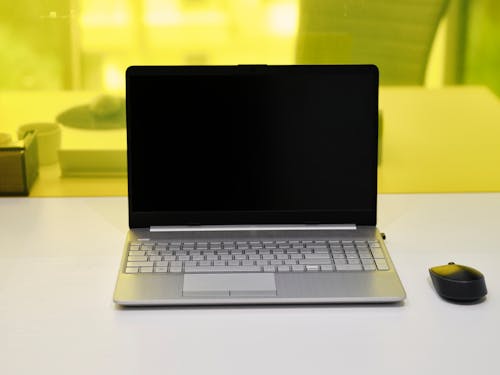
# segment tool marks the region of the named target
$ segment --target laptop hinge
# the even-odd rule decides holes
[[[354,224],[337,224],[333,225],[319,224],[313,224],[309,225],[256,225],[252,226],[236,225],[212,226],[150,226],[150,232],[194,232],[217,231],[265,231],[288,230],[352,230],[356,230],[357,226]]]

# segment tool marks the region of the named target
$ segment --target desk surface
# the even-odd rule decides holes
[[[379,104],[383,115],[383,123],[381,139],[381,164],[379,170],[379,191],[384,193],[433,192],[465,192],[500,191],[500,175],[497,170],[500,163],[500,100],[485,87],[471,86],[458,86],[435,89],[427,89],[423,87],[381,87]],[[53,121],[56,115],[69,107],[87,103],[96,97],[96,92],[0,92],[0,131],[13,134],[20,124],[41,121]],[[61,178],[59,165],[41,167],[40,175],[31,192],[31,196],[98,196],[127,195],[126,178]],[[64,141],[67,137],[82,139],[82,144],[77,147],[94,149],[92,140],[100,137],[64,128],[62,136]],[[116,142],[122,142],[123,138],[118,138]]]
[[[352,374],[446,374],[499,374],[500,364],[496,358],[500,336],[499,263],[500,193],[484,194],[412,195],[379,195],[379,228],[388,235],[387,245],[409,296],[403,305],[176,308],[121,309],[112,304],[112,295],[127,227],[127,207],[126,198],[0,198],[0,361],[3,374],[135,374],[140,373],[207,374],[302,374],[310,372]],[[478,268],[485,274],[489,295],[483,303],[472,305],[451,304],[440,299],[433,290],[428,275],[427,267],[446,263],[451,260]]]

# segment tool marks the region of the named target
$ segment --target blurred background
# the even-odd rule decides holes
[[[421,84],[433,87],[454,84],[483,84],[500,96],[500,2],[495,0],[369,0],[47,0],[41,1],[18,0],[0,3],[0,90],[81,90],[120,91],[124,89],[124,69],[131,64],[220,64],[265,63],[270,64],[376,62],[381,66],[381,84]],[[416,67],[406,66],[410,60]]]
[[[380,70],[380,103],[385,124],[380,140],[383,161],[379,167],[379,192],[494,191],[500,190],[500,175],[496,172],[500,157],[500,127],[497,120],[500,115],[500,1],[496,0],[38,0],[17,0],[0,3],[0,132],[4,139],[15,139],[21,126],[38,129],[40,175],[31,195],[126,195],[126,141],[124,107],[125,71],[129,65],[335,64],[366,63],[377,64]],[[0,186],[7,169],[0,165]]]

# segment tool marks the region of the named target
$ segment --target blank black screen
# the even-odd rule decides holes
[[[347,215],[352,221],[358,213],[373,220],[376,203],[376,189],[378,74],[375,67],[309,66],[234,67],[131,67],[127,73],[127,118],[130,213],[144,214],[153,221],[150,225],[173,224],[222,224],[260,221],[264,223],[321,222],[340,219],[339,215]]]

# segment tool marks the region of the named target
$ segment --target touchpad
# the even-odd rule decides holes
[[[243,297],[276,296],[276,288],[275,277],[273,273],[231,273],[227,274],[184,274],[183,296],[192,297],[230,296]]]

